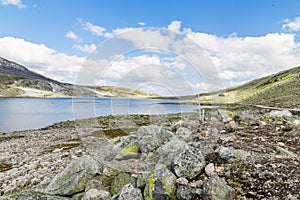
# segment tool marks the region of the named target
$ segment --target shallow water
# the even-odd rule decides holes
[[[176,113],[192,111],[198,107],[194,105],[166,104],[159,104],[162,103],[175,103],[179,101],[175,100],[145,99],[115,98],[53,98],[49,99],[27,98],[4,98],[0,100],[0,130],[4,132],[10,132],[19,130],[23,130],[40,128],[62,121],[86,118],[109,115],[132,114],[159,114]]]

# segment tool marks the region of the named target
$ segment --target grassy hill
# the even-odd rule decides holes
[[[11,61],[5,59],[0,57],[0,97],[39,97],[43,98],[60,97],[104,97],[102,96],[113,97],[158,97],[160,96],[155,94],[151,94],[138,90],[133,90],[126,88],[110,86],[97,87],[76,85],[64,83],[59,82],[36,73],[29,70],[23,66]]]
[[[201,94],[201,98],[202,102],[209,103],[213,102],[226,103],[236,103],[257,104],[269,106],[287,107],[300,108],[300,67],[296,67],[291,69],[287,70],[271,75],[254,80],[239,86],[228,88],[223,91],[219,91],[207,94]],[[190,99],[196,101],[195,97]]]

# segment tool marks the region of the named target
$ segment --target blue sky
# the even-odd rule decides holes
[[[81,63],[98,44],[113,37],[121,31],[149,27],[166,28],[188,37],[197,43],[211,58],[220,74],[226,87],[242,83],[255,78],[300,64],[299,56],[300,6],[300,0],[229,0],[225,1],[219,0],[182,0],[164,1],[154,0],[150,1],[118,0],[103,1],[81,0],[72,1],[62,0],[41,1],[33,0],[0,0],[0,56],[10,59],[25,65],[32,70],[62,81],[73,82]],[[156,64],[154,56],[145,52],[145,56],[139,55],[140,60],[151,59]],[[40,60],[32,56],[35,52],[38,57],[45,58]],[[112,80],[106,80],[105,83],[114,84]],[[281,52],[275,51],[276,48],[285,49]],[[131,58],[139,57],[132,54]],[[32,54],[26,56],[26,51]],[[161,60],[158,64],[165,64]],[[130,63],[127,58],[122,58]],[[53,60],[64,64],[55,63]],[[236,46],[235,50],[230,48]],[[197,90],[201,90],[200,85]]]

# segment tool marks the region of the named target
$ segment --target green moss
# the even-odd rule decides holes
[[[165,191],[166,194],[170,197],[172,198],[170,199],[177,199],[175,198],[176,190],[176,186],[174,185],[172,185],[168,187],[168,182],[167,178],[163,176],[162,179],[162,183],[164,187]]]
[[[48,148],[47,147],[46,152],[51,152],[55,150],[56,149],[60,149],[67,150],[78,147],[78,145],[79,147],[81,143],[81,139],[79,138],[77,139],[73,139],[69,142],[71,143],[64,143],[60,144],[52,145]]]
[[[126,146],[117,154],[116,158],[123,158],[125,156],[133,155],[138,153],[139,151],[139,146],[137,142],[133,142],[131,143]]]
[[[150,174],[146,181],[147,187],[149,188],[145,188],[144,192],[144,196],[145,200],[154,200],[153,196],[153,192],[155,188],[155,186],[156,176],[154,172]]]
[[[135,185],[136,180],[135,179],[135,178],[130,175],[132,174],[126,173],[122,173],[118,175],[113,181],[111,186],[110,193],[113,195],[117,194],[124,186],[131,183],[131,184]]]
[[[91,134],[95,137],[99,137],[106,136],[110,138],[115,138],[120,136],[124,136],[128,135],[128,133],[136,129],[125,128],[123,129],[116,129],[102,130],[96,131]]]

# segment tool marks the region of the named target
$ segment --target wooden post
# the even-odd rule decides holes
[[[198,105],[199,119],[201,123],[202,121],[201,110],[200,97],[198,93]]]

